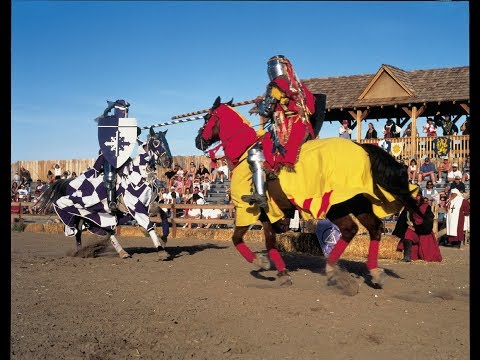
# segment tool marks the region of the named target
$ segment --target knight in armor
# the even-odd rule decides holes
[[[113,212],[117,210],[116,191],[117,169],[114,165],[110,163],[107,159],[103,158],[103,176],[104,182],[107,192],[107,201],[109,209]],[[108,101],[108,106],[103,113],[103,117],[112,116],[108,113],[113,110],[113,117],[117,118],[128,118],[128,111],[130,104],[124,100],[117,100],[113,102]]]
[[[247,160],[253,175],[254,193],[250,195],[243,195],[242,199],[251,203],[256,203],[261,207],[267,207],[267,200],[265,188],[265,176],[274,177],[283,168],[292,169],[296,163],[301,146],[305,141],[317,137],[312,127],[311,118],[315,111],[315,97],[299,79],[296,74],[290,61],[284,55],[276,55],[267,61],[267,71],[270,81],[266,88],[265,96],[256,98],[256,107],[249,112],[257,112],[263,118],[263,122],[268,132],[267,136],[263,137],[262,141],[251,148],[248,152]]]

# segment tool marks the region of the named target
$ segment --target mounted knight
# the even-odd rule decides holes
[[[107,200],[109,209],[113,212],[117,210],[116,192],[117,176],[117,169],[123,165],[130,157],[134,148],[138,134],[137,121],[135,118],[129,118],[128,113],[130,104],[124,100],[116,100],[115,102],[107,101],[108,105],[103,114],[96,119],[98,122],[98,139],[101,151],[101,155],[93,167],[100,173],[103,172],[104,183],[107,190]],[[113,115],[107,114],[113,110]]]
[[[284,55],[275,55],[267,61],[267,71],[270,81],[266,89],[265,96],[256,98],[256,105],[249,113],[257,113],[264,119],[265,127],[270,131],[261,137],[260,141],[249,150],[247,159],[253,176],[254,194],[244,196],[245,201],[258,204],[262,208],[267,207],[267,198],[265,192],[265,170],[268,177],[274,177],[283,167],[293,170],[302,144],[306,141],[316,138],[320,130],[324,117],[326,97],[322,94],[316,98],[298,78],[289,60]]]

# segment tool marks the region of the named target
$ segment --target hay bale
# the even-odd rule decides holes
[[[136,226],[117,226],[116,229],[116,235],[120,236],[131,237],[143,237],[147,236],[146,232],[143,228]]]
[[[277,236],[277,240],[279,249],[284,252],[296,252],[305,253],[317,256],[324,256],[315,234],[307,233],[292,233],[288,232]],[[356,235],[343,254],[341,258],[366,259],[368,252],[370,241],[368,235]],[[398,241],[397,237],[385,235],[380,242],[379,255],[379,259],[401,259],[403,256],[401,252],[396,251]]]
[[[43,227],[45,233],[51,233],[55,234],[64,233],[64,224],[62,223],[51,222],[49,223],[45,223]]]
[[[44,224],[40,223],[34,223],[30,224],[27,224],[24,230],[24,232],[29,232],[33,233],[38,232],[44,232]]]

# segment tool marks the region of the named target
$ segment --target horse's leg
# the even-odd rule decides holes
[[[372,282],[382,288],[387,276],[382,268],[378,268],[378,259],[379,245],[381,237],[383,224],[381,220],[372,212],[368,212],[366,213],[361,213],[355,215],[362,225],[365,226],[369,233],[370,237],[369,249],[367,259],[366,265],[371,277]]]
[[[265,215],[266,220],[263,220],[262,223],[264,231],[265,239],[265,243],[269,258],[273,263],[278,272],[277,276],[280,280],[280,286],[287,286],[292,285],[292,281],[290,276],[286,268],[285,262],[278,251],[276,247],[276,234],[272,225]]]
[[[268,270],[270,269],[270,262],[262,255],[257,255],[252,252],[243,241],[243,237],[248,230],[250,226],[235,226],[234,231],[232,238],[233,243],[238,251],[249,263],[253,263],[261,269]]]
[[[129,258],[132,256],[124,250],[114,235],[115,234],[111,234],[110,237],[110,239],[111,243],[121,258],[126,259],[124,258]]]
[[[84,219],[82,218],[80,218],[76,226],[77,231],[76,231],[75,235],[76,245],[76,251],[78,251],[80,250],[82,245],[81,242],[81,237],[83,229]]]
[[[159,211],[162,222],[162,234],[161,238],[164,242],[166,245],[169,233],[169,229],[168,216],[166,212],[161,209]]]
[[[250,263],[253,263],[256,258],[256,256],[247,246],[243,241],[243,237],[248,230],[249,226],[235,226],[234,228],[234,232],[232,237],[232,241],[237,250],[244,258],[244,259]]]
[[[150,236],[157,250],[158,255],[160,260],[166,260],[169,256],[165,249],[166,245],[166,244],[163,239],[159,239],[155,231],[155,229],[151,229],[148,233]]]
[[[327,278],[328,285],[334,285],[346,294],[351,296],[356,295],[359,291],[359,284],[346,272],[337,267],[337,262],[350,242],[358,231],[358,225],[353,220],[350,215],[346,215],[330,220],[338,226],[342,236],[340,238],[330,253],[327,259],[325,271]]]

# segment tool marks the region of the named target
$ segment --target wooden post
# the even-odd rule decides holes
[[[171,204],[172,222],[172,237],[175,238],[176,236],[176,232],[177,228],[175,218],[176,220],[176,211],[175,204]]]
[[[411,112],[412,125],[411,134],[412,158],[417,158],[416,153],[417,155],[417,141],[416,137],[417,137],[416,129],[417,123],[416,125],[417,115],[417,107],[413,105]]]
[[[360,141],[362,138],[362,129],[361,125],[362,121],[362,112],[361,110],[357,110],[356,113],[357,131],[357,141]]]

